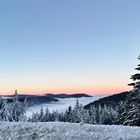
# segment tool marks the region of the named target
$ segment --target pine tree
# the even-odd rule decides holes
[[[70,105],[67,110],[66,108],[66,110],[63,117],[63,121],[66,122],[73,122],[72,109],[72,107]]]
[[[133,75],[132,74],[131,78],[134,82],[127,85],[132,86],[133,86],[133,90],[131,92],[128,96],[127,100],[125,101],[123,106],[121,107],[119,116],[116,122],[118,124],[128,125],[135,126],[140,126],[140,73],[137,73]],[[136,70],[140,71],[140,63],[137,68],[134,70]],[[138,58],[140,61],[140,56]]]
[[[39,119],[40,115],[37,111],[36,113],[33,112],[31,119],[30,117],[28,121],[33,122],[39,122]]]
[[[140,91],[140,73],[135,73],[137,74],[132,75],[130,79],[132,79],[134,81],[136,81],[127,85],[132,86],[134,87],[133,92],[135,92],[139,93]],[[137,68],[134,69],[140,71],[140,63]],[[140,54],[138,58],[140,61]]]
[[[54,121],[56,122],[60,120],[60,114],[56,111],[54,111],[54,116],[55,120]]]
[[[81,103],[79,107],[78,115],[80,119],[80,122],[83,123],[88,123],[89,115],[87,109],[86,111]]]
[[[79,107],[80,107],[78,99],[77,98],[76,103],[74,109],[72,111],[72,122],[76,123],[80,123],[81,122],[80,119]]]
[[[13,102],[11,104],[10,110],[11,108],[10,117],[10,121],[18,121],[16,122],[21,121],[25,121],[26,119],[25,112],[26,114],[26,98],[24,102],[20,102],[19,99],[18,94],[16,89],[13,99]]]
[[[9,114],[9,110],[10,112],[9,107],[7,103],[7,100],[6,99],[2,99],[1,101],[1,105],[0,116],[0,120],[3,121],[9,121],[10,113]]]
[[[91,106],[90,109],[88,109],[86,113],[87,113],[87,123],[92,124],[97,124],[96,115],[97,111],[96,113],[96,108],[93,106]]]
[[[41,107],[39,116],[39,120],[37,121],[41,122],[44,122],[44,112],[43,107]]]
[[[48,108],[46,108],[44,116],[44,121],[46,122],[50,121],[50,113]]]
[[[0,96],[0,111],[2,108],[3,100]]]
[[[116,119],[118,115],[117,110],[116,108],[113,108],[109,106],[104,105],[102,109],[101,117],[102,123],[100,124],[111,124],[109,125],[113,124],[114,120]]]

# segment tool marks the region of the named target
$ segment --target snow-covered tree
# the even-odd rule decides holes
[[[63,113],[59,113],[56,111],[52,111],[54,112],[50,113],[48,107],[44,113],[43,108],[41,108],[40,112],[33,113],[32,117],[29,120],[29,121],[34,122],[39,122],[56,121],[68,122],[75,123],[82,123],[99,124],[112,124],[117,115],[117,110],[111,107],[105,106],[105,105],[101,107],[100,105],[98,106],[93,106],[89,109],[88,110],[84,109],[82,105],[81,104],[80,105],[78,100],[76,100],[76,103],[73,109],[71,106]]]
[[[114,121],[118,116],[117,108],[115,108],[108,106],[104,105],[103,110],[102,108],[101,119],[99,119],[103,122],[100,124],[113,124]]]
[[[87,123],[92,124],[97,124],[96,119],[96,108],[93,106],[91,106],[90,109],[86,110],[86,112],[87,116],[86,114],[87,118],[86,119]]]
[[[104,105],[104,106],[99,105],[97,106],[93,106],[87,111],[89,112],[88,119],[88,123],[93,124],[112,124],[115,119],[116,119],[118,114],[117,115],[117,111],[116,108],[115,108],[108,106]]]
[[[60,115],[57,111],[53,111],[54,122],[55,120],[56,122],[60,120]]]
[[[120,113],[116,122],[118,124],[129,125],[136,126],[140,126],[140,73],[138,73],[133,75],[132,74],[131,79],[136,82],[134,82],[130,84],[127,85],[132,86],[133,86],[133,89],[130,94],[129,94],[127,99],[124,103],[124,104],[121,108],[119,113]],[[136,70],[140,71],[140,63],[137,68],[134,70]],[[138,58],[140,61],[140,56]]]
[[[10,114],[9,110],[10,112],[9,107],[7,103],[7,100],[5,99],[1,99],[0,103],[1,102],[0,116],[0,120],[3,121],[9,121]]]
[[[44,122],[44,112],[43,107],[41,107],[39,116],[39,120],[37,121],[41,122]]]
[[[85,110],[83,106],[82,105],[81,103],[79,109],[78,113],[80,117],[80,122],[85,123],[91,123],[90,121],[90,117],[91,118],[89,114],[89,110]]]
[[[44,116],[44,120],[45,122],[50,121],[50,113],[48,108],[46,108]]]
[[[40,115],[37,111],[36,113],[33,112],[31,119],[30,117],[28,121],[33,122],[39,122],[39,119]]]
[[[66,108],[66,112],[65,110],[63,121],[68,122],[73,122],[72,109],[72,107],[70,105],[67,110]]]
[[[137,73],[133,75],[132,74],[131,79],[134,81],[136,81],[127,85],[132,86],[134,87],[133,92],[140,92],[140,73]],[[140,63],[137,68],[134,69],[140,71]],[[140,54],[138,58],[140,61]]]
[[[25,115],[26,111],[26,99],[24,102],[20,102],[19,99],[18,94],[16,89],[13,99],[13,103],[12,101],[11,105],[10,110],[11,108],[10,115],[10,121],[25,121],[26,117]]]
[[[81,118],[79,110],[80,106],[78,99],[77,98],[76,103],[72,111],[72,122],[77,123],[81,122],[80,116]]]
[[[0,111],[2,108],[3,100],[0,96]]]

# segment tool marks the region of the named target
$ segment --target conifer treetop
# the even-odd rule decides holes
[[[132,75],[130,79],[131,79],[136,82],[128,84],[129,86],[133,86],[134,87],[134,91],[140,91],[140,73],[135,73],[137,74]],[[134,69],[140,71],[140,63],[137,68]],[[138,58],[140,61],[140,54]]]

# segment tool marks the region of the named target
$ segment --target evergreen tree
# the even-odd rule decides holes
[[[41,107],[39,116],[38,121],[40,122],[44,122],[44,114],[43,107]]]
[[[101,117],[102,123],[100,124],[111,124],[109,125],[113,124],[114,120],[118,117],[117,109],[115,108],[113,108],[109,106],[104,105],[102,111]]]
[[[3,100],[0,96],[0,111],[2,108]]]
[[[7,100],[6,99],[2,99],[1,101],[1,105],[0,116],[0,120],[3,121],[9,121],[10,113],[9,114],[9,110],[10,112],[9,107],[7,103]]]
[[[113,124],[113,122],[116,118],[118,114],[117,113],[117,109],[115,108],[110,107],[105,105],[103,106],[99,105],[97,106],[93,106],[87,111],[89,112],[87,117],[88,119],[88,123],[93,124]]]
[[[87,123],[92,124],[97,124],[96,117],[96,108],[94,106],[90,106],[92,107],[88,110],[87,111]]]
[[[26,117],[25,115],[26,111],[26,99],[24,102],[20,102],[19,99],[18,94],[16,89],[13,99],[13,102],[11,104],[10,110],[11,108],[10,117],[10,121],[25,121]]]
[[[133,92],[135,92],[139,93],[140,91],[140,73],[135,73],[137,74],[132,75],[130,79],[133,79],[131,80],[136,81],[127,85],[132,86],[135,88],[133,88]],[[140,63],[137,68],[134,69],[140,71]],[[138,58],[140,61],[140,54]]]
[[[80,123],[81,122],[80,118],[79,107],[80,107],[78,99],[77,98],[76,103],[74,109],[72,111],[72,122],[75,123]]]
[[[73,122],[72,109],[72,107],[70,105],[66,111],[65,111],[63,119],[64,122]]]
[[[133,126],[140,126],[140,73],[138,73],[133,75],[132,74],[131,78],[134,82],[130,84],[127,85],[132,86],[133,86],[133,90],[131,92],[128,96],[127,100],[125,101],[123,106],[122,106],[120,110],[118,120],[117,118],[116,124],[130,125]],[[140,71],[140,63],[137,68],[134,70],[136,70]],[[138,58],[140,61],[140,56]]]
[[[85,110],[83,106],[81,105],[83,104],[80,104],[78,113],[79,113],[80,118],[80,122],[84,123],[88,123],[89,118],[89,114],[88,110]]]
[[[60,114],[56,111],[52,112],[54,113],[54,121],[56,121],[56,122],[60,120]]]
[[[33,122],[39,122],[39,119],[40,115],[37,111],[36,113],[33,112],[31,119],[30,117],[28,121]]]
[[[50,121],[50,113],[48,108],[46,108],[44,116],[44,121],[46,122]]]

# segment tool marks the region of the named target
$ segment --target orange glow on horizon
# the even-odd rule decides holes
[[[94,88],[85,88],[77,89],[79,88],[71,89],[70,88],[64,89],[46,89],[44,88],[40,89],[42,88],[30,89],[25,89],[19,88],[18,91],[19,94],[25,94],[40,95],[48,93],[60,94],[61,93],[69,94],[80,93],[84,93],[93,95],[100,94],[115,94],[120,93],[122,92],[131,90],[131,87],[116,87],[118,86],[110,88],[109,87],[105,87],[99,88],[98,86],[98,89]],[[3,90],[3,92],[1,92],[1,95],[9,95],[14,94],[14,90],[16,89],[11,89],[13,90],[8,91],[10,90],[5,91],[7,90]]]

